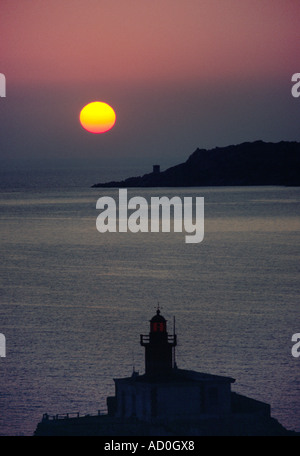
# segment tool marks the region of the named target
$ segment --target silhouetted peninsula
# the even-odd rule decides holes
[[[184,163],[169,168],[163,172],[157,171],[157,167],[150,173],[136,177],[131,177],[119,182],[98,183],[91,186],[104,188],[115,187],[121,188],[140,187],[180,187],[203,186],[240,186],[271,185],[300,186],[300,143],[283,141],[275,143],[256,141],[223,147],[219,147],[209,150],[197,148]]]

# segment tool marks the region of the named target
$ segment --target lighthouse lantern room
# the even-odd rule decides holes
[[[176,334],[169,335],[167,331],[167,320],[161,315],[159,307],[156,312],[156,313],[150,321],[150,331],[149,335],[140,335],[140,344],[145,347],[145,374],[148,376],[156,376],[156,377],[170,373],[174,367],[174,352],[177,341]]]

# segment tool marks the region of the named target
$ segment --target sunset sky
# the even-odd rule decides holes
[[[7,98],[0,98],[0,157],[18,163],[28,159],[39,162],[53,161],[59,166],[61,161],[104,164],[114,160],[122,163],[134,162],[145,165],[145,172],[155,161],[166,167],[184,161],[197,147],[210,148],[260,139],[275,142],[282,140],[300,141],[300,99],[291,97],[292,75],[300,70],[300,2],[296,0],[69,0],[0,0],[0,72],[5,74],[7,83]],[[115,125],[108,133],[95,135],[84,130],[79,123],[79,111],[90,101],[102,101],[111,105],[116,112],[117,120]]]

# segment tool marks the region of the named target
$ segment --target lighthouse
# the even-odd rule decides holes
[[[167,320],[161,315],[159,307],[156,312],[156,313],[150,321],[150,331],[149,335],[140,335],[140,344],[145,347],[145,375],[153,377],[158,377],[163,375],[170,374],[175,366],[175,348],[177,344],[177,338],[175,332],[173,335],[169,335],[167,331]]]
[[[148,335],[140,335],[140,344],[145,350],[145,373],[141,375],[133,370],[131,377],[114,378],[115,388],[115,395],[107,397],[107,415],[86,416],[74,418],[67,416],[61,419],[57,415],[51,418],[48,414],[44,415],[42,422],[38,425],[35,435],[89,435],[114,436],[137,435],[143,436],[214,435],[290,435],[282,426],[271,418],[270,405],[247,397],[231,391],[231,385],[235,382],[234,378],[179,368],[175,364],[174,358],[177,341],[174,324],[173,335],[167,333],[167,321],[162,315],[158,307],[156,313],[150,320],[150,331]]]
[[[115,396],[107,398],[108,413],[120,418],[133,417],[145,421],[177,419],[196,419],[211,415],[221,416],[230,412],[231,406],[231,383],[235,382],[233,378],[213,375],[177,368],[175,361],[175,348],[177,344],[177,339],[174,328],[173,334],[168,334],[167,327],[167,321],[162,315],[158,307],[155,314],[150,321],[150,332],[146,335],[140,334],[140,344],[145,350],[145,372],[140,376],[136,371],[129,377],[114,379],[115,385]]]

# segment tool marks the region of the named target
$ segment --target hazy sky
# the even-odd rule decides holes
[[[25,159],[44,160],[68,160],[74,164],[79,158],[87,166],[94,161],[104,164],[111,160],[145,163],[145,171],[155,162],[168,166],[184,161],[198,147],[210,148],[260,139],[267,141],[294,140],[300,141],[300,98],[296,99],[291,96],[291,75],[300,71],[300,2],[295,0],[40,0],[0,0],[0,72],[5,74],[7,82],[7,97],[0,99],[0,136],[1,158],[11,158],[17,163]],[[117,121],[113,129],[107,133],[96,135],[86,132],[79,124],[79,112],[86,103],[97,100],[107,102],[116,110]]]

